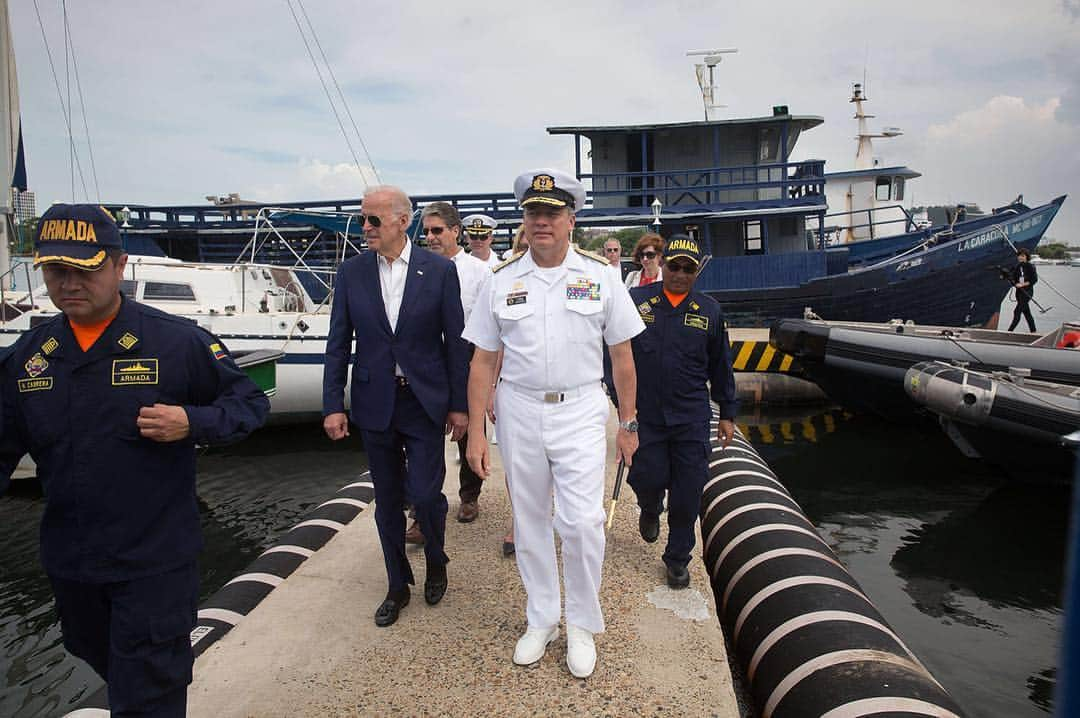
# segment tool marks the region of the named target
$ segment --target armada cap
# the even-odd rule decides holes
[[[684,234],[677,234],[671,236],[667,241],[664,251],[663,258],[665,262],[669,261],[676,258],[683,258],[691,260],[696,266],[700,266],[702,257],[699,245],[697,241]]]
[[[472,214],[467,216],[462,220],[465,232],[470,235],[478,239],[483,239],[491,235],[497,226],[497,222],[492,218],[486,215],[480,214]]]
[[[107,257],[107,250],[113,248],[122,249],[123,245],[117,225],[111,214],[100,206],[87,204],[74,205],[57,203],[51,206],[39,220],[34,241],[34,267],[50,264],[61,264],[83,270],[93,271],[101,268]]]
[[[514,183],[514,193],[520,206],[525,207],[532,204],[543,204],[556,207],[569,207],[571,211],[583,210],[586,199],[585,188],[575,177],[561,170],[544,168],[526,172],[517,177]]]

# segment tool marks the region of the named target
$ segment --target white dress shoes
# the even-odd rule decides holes
[[[558,637],[559,633],[558,625],[550,628],[539,628],[529,627],[517,643],[514,651],[513,662],[518,665],[530,665],[540,660],[545,653],[548,645]]]
[[[577,678],[587,678],[594,672],[597,656],[592,632],[567,623],[567,665],[572,675]]]

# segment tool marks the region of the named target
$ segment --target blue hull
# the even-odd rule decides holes
[[[829,250],[783,255],[719,258],[704,269],[698,286],[722,304],[730,325],[738,327],[766,327],[779,318],[802,318],[806,307],[822,318],[837,321],[884,322],[894,319],[912,320],[918,324],[996,327],[998,310],[1011,285],[1000,278],[999,267],[1011,267],[1015,262],[1015,249],[1003,238],[1002,229],[1014,245],[1034,250],[1065,199],[1064,195],[1047,204],[1027,211],[993,216],[994,222],[979,221],[974,230],[958,234],[954,239],[927,249],[910,252],[865,268],[847,271],[847,261],[835,261]],[[752,282],[757,274],[763,286],[732,287],[733,282]],[[815,269],[825,275],[798,282],[798,274],[813,273]]]

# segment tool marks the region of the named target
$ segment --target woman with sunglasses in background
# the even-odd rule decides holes
[[[636,245],[632,254],[633,259],[641,266],[640,270],[631,271],[624,280],[627,288],[647,285],[656,282],[662,281],[661,266],[661,256],[664,246],[664,240],[656,233],[646,233],[641,237]]]

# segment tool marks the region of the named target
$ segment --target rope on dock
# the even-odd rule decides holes
[[[882,713],[958,718],[964,712],[883,618],[761,456],[739,431],[727,450],[714,443],[701,508],[703,554],[715,597],[717,614],[750,685],[751,692],[764,718],[786,718],[808,716],[859,716]]]
[[[191,641],[196,658],[222,637],[307,559],[370,505],[375,495],[370,475],[366,471],[358,480],[343,487],[331,498],[321,504],[251,563],[242,574],[232,579],[208,599],[199,609],[196,625],[191,634]]]

